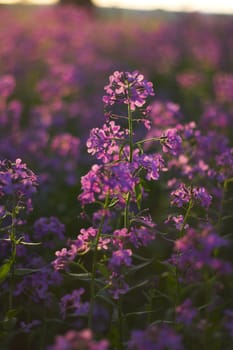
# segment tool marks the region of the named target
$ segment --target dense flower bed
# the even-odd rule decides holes
[[[134,17],[109,19],[73,8],[56,6],[23,10],[4,7],[0,13],[0,292],[0,349],[76,350],[87,349],[94,350],[121,349],[136,350],[231,349],[233,332],[232,280],[231,244],[232,240],[233,140],[233,49],[233,22],[231,16],[178,15],[169,19],[143,19],[136,21]]]

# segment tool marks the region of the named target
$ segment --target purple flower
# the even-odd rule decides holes
[[[210,205],[212,200],[212,196],[208,194],[207,190],[203,187],[186,187],[186,185],[182,183],[181,183],[176,190],[172,191],[171,194],[171,203],[172,205],[176,205],[177,207],[181,207],[186,204],[190,202],[191,200],[198,203],[203,207],[207,209]]]
[[[169,101],[167,102],[158,101],[154,101],[152,104],[147,107],[147,113],[149,116],[152,122],[152,131],[153,135],[158,137],[160,134],[162,129],[165,129],[176,125],[179,119],[180,110],[180,106],[174,103]],[[151,137],[151,135],[147,135],[147,137]],[[155,131],[157,130],[158,132]]]
[[[107,281],[109,289],[109,293],[112,295],[115,300],[118,300],[120,296],[126,294],[129,290],[129,285],[126,283],[125,278],[121,273],[114,271],[110,274],[109,281]]]
[[[80,142],[79,138],[75,137],[68,133],[64,133],[62,134],[56,135],[53,139],[51,145],[51,150],[58,154],[61,157],[66,157],[70,156],[74,158],[77,158],[79,154],[79,150]]]
[[[170,215],[169,215],[167,219],[165,221],[166,224],[172,221],[174,223],[177,230],[181,230],[183,226],[184,220],[184,219],[183,215],[174,216]],[[186,229],[190,226],[187,224],[185,224],[184,229]]]
[[[163,152],[168,153],[169,153],[175,156],[180,152],[181,148],[182,139],[178,133],[177,129],[173,128],[175,129],[170,129],[166,130],[164,134],[160,137],[160,141],[162,145]]]
[[[207,225],[199,228],[198,231],[189,228],[184,236],[176,241],[174,249],[175,251],[169,260],[171,263],[177,267],[181,274],[183,281],[187,283],[202,280],[202,271],[206,270],[213,271],[221,275],[225,275],[232,272],[232,267],[228,262],[212,256],[215,249],[227,245],[227,240],[219,236],[211,225]]]
[[[56,286],[60,285],[62,281],[62,277],[55,271],[49,267],[43,265],[39,271],[29,275],[26,275],[16,286],[14,292],[14,296],[19,296],[26,295],[28,299],[29,299],[36,303],[43,303],[46,305],[50,305],[52,301],[52,294],[50,291],[50,286]],[[38,266],[34,267],[38,269]]]
[[[180,350],[184,349],[182,343],[181,336],[176,333],[171,327],[162,324],[161,326],[155,325],[151,325],[145,331],[140,330],[136,330],[132,332],[130,340],[128,343],[128,349],[131,350]]]
[[[139,155],[137,154],[134,156],[135,168],[140,167],[144,168],[146,172],[146,179],[150,181],[151,180],[158,180],[160,175],[159,173],[160,171],[164,171],[168,170],[165,167],[164,160],[160,154],[145,154]]]
[[[73,290],[71,294],[68,294],[62,297],[60,302],[60,306],[61,314],[64,320],[67,316],[71,315],[80,316],[86,316],[89,310],[89,302],[83,302],[81,301],[81,297],[84,293],[85,292],[83,288],[81,288],[77,290]]]
[[[192,190],[192,192],[194,199],[198,201],[202,207],[207,208],[209,207],[212,201],[212,196],[208,194],[208,193],[204,187],[196,188],[195,186]]]
[[[55,270],[57,271],[65,269],[65,270],[67,269],[67,265],[70,260],[72,260],[71,256],[70,258],[70,253],[67,248],[63,248],[59,251],[56,251],[55,254],[57,258],[52,262],[52,264]]]
[[[29,323],[26,323],[23,321],[20,322],[20,326],[22,330],[24,333],[28,333],[31,332],[32,328],[37,326],[41,324],[41,321],[37,320],[33,320]]]
[[[216,73],[214,77],[214,86],[215,92],[217,99],[221,102],[230,102],[231,104],[233,97],[233,74],[222,72],[218,72],[220,73]]]
[[[233,309],[226,309],[224,313],[224,324],[225,328],[228,332],[231,338],[233,338]]]
[[[76,350],[80,349],[97,350],[108,350],[109,346],[108,341],[106,340],[102,340],[96,341],[93,339],[93,335],[91,330],[89,329],[84,329],[80,331],[77,331],[71,330],[64,334],[65,335],[60,335],[56,336],[54,345],[50,346],[47,350]]]
[[[190,71],[186,71],[179,73],[176,77],[176,79],[179,84],[182,88],[189,89],[191,89],[200,86],[203,82],[203,77],[202,73],[197,72],[193,70],[188,70]]]
[[[12,75],[4,75],[0,77],[0,97],[8,98],[13,92],[16,84],[15,79]]]
[[[192,306],[192,302],[191,299],[186,299],[183,303],[176,307],[176,320],[178,323],[182,323],[185,326],[190,326],[193,322],[193,320],[197,317],[198,313],[197,309],[196,309]]]
[[[119,152],[120,150],[119,141],[124,141],[127,135],[127,131],[121,131],[119,125],[116,125],[114,121],[111,121],[107,124],[103,125],[102,129],[96,128],[92,129],[89,137],[86,144],[88,149],[88,153],[92,155],[96,155],[96,158],[102,160],[103,163],[107,163],[119,159]]]
[[[109,261],[109,265],[110,269],[118,270],[122,265],[129,266],[130,266],[132,262],[132,258],[131,257],[132,253],[131,249],[119,249],[121,250],[114,251],[110,260]]]
[[[140,246],[148,246],[155,238],[156,233],[153,227],[149,227],[142,226],[138,227],[132,227],[130,230],[129,238],[129,242],[133,244],[133,246],[137,248]]]
[[[0,197],[5,199],[11,197],[15,202],[14,204],[21,208],[26,207],[28,211],[32,209],[31,198],[36,191],[38,183],[37,182],[37,178],[35,174],[31,170],[27,168],[26,164],[22,163],[21,159],[16,159],[15,163],[7,160],[0,161]]]
[[[48,247],[53,248],[56,242],[56,240],[63,241],[65,238],[64,234],[65,232],[65,225],[60,222],[58,218],[54,217],[50,217],[46,218],[43,217],[39,219],[34,223],[34,238],[39,241],[42,240],[44,245]]]
[[[171,203],[172,205],[176,205],[177,207],[181,207],[185,204],[189,203],[192,197],[190,189],[185,186],[184,184],[180,184],[178,188],[175,190],[171,192]]]
[[[78,197],[82,204],[83,205],[95,202],[97,198],[99,200],[104,200],[107,195],[111,198],[118,199],[120,204],[125,204],[125,196],[129,191],[132,195],[132,199],[135,197],[134,194],[135,185],[139,182],[139,178],[133,174],[134,170],[134,164],[129,163],[125,161],[123,162],[110,164],[105,166],[93,165],[90,171],[86,175],[81,178],[82,189],[82,193]]]
[[[145,80],[143,75],[137,71],[131,72],[133,73],[115,71],[109,78],[109,84],[105,88],[106,94],[103,98],[103,102],[107,105],[111,106],[117,103],[130,105],[130,109],[133,111],[137,108],[141,107],[146,103],[146,99],[150,96],[154,95],[153,87],[152,83]]]

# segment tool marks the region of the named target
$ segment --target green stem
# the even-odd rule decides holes
[[[14,283],[15,269],[16,251],[16,233],[15,222],[16,216],[15,209],[13,209],[13,211],[11,215],[12,219],[10,236],[11,246],[11,257],[12,263],[10,275],[10,279],[9,296],[9,309],[10,311],[13,307],[13,299]]]
[[[95,282],[97,266],[97,262],[98,244],[100,239],[103,226],[104,222],[104,215],[103,215],[99,226],[95,241],[94,248],[93,258],[92,269],[91,279],[90,292],[91,296],[90,301],[90,308],[88,318],[88,327],[91,328],[92,328],[93,319],[93,315],[95,296]],[[106,197],[104,205],[104,209],[106,209],[108,207],[109,201],[109,193]]]
[[[193,206],[193,203],[192,198],[189,202],[188,208],[185,215],[183,223],[181,229],[179,233],[179,237],[182,237],[184,233],[186,223],[187,223],[188,218],[190,214],[190,212]]]
[[[125,209],[124,214],[124,227],[127,228],[129,227],[129,211],[130,203],[131,195],[129,191],[127,194]]]
[[[47,321],[46,323],[47,313],[46,308],[44,305],[43,314],[43,323],[41,331],[40,344],[40,350],[44,350],[45,348],[45,342],[47,330]]]
[[[132,112],[130,108],[130,104],[128,104],[128,120],[129,136],[129,143],[130,149],[129,162],[131,163],[133,159],[133,125],[132,116]]]
[[[119,349],[122,350],[123,350],[123,325],[122,308],[122,302],[121,297],[119,297],[118,302],[118,314],[119,330]]]
[[[218,218],[216,226],[218,230],[219,234],[221,232],[221,228],[223,212],[224,202],[225,198],[228,188],[228,184],[232,182],[233,182],[233,178],[228,178],[230,179],[226,179],[223,184],[223,190],[222,197],[220,205]]]
[[[132,163],[133,157],[133,125],[132,116],[132,112],[130,108],[130,104],[128,104],[128,120],[129,138],[129,148],[130,146],[129,155],[129,162]],[[129,215],[130,205],[131,195],[129,191],[127,194],[125,209],[124,214],[124,227],[127,228],[129,227]]]
[[[132,163],[133,159],[133,151],[134,147],[133,142],[133,125],[132,112],[130,108],[130,104],[128,102],[128,119],[129,139],[129,163]],[[118,305],[118,313],[119,333],[119,350],[123,350],[123,338],[124,340],[123,331],[123,327],[122,306],[122,300],[119,296]],[[125,228],[129,228],[130,222],[129,218],[130,208],[131,194],[129,191],[126,196],[126,201],[124,213],[124,226]],[[128,94],[128,98],[130,98],[129,93]]]
[[[160,138],[152,137],[154,138],[150,138],[138,141],[134,144],[138,145],[143,144],[143,143],[153,141],[160,141]]]
[[[174,318],[175,316],[175,312],[176,308],[180,301],[180,291],[179,276],[179,272],[177,268],[178,267],[175,267],[175,271],[176,285],[176,293],[174,307]],[[193,206],[193,203],[192,198],[189,202],[188,206],[181,229],[179,233],[179,237],[181,238],[184,234],[185,228],[185,226],[189,217],[191,210]]]

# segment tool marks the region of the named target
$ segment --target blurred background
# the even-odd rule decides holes
[[[157,131],[161,129],[160,120],[164,121],[164,129],[173,126],[172,118],[186,122],[194,120],[205,130],[213,129],[232,139],[233,107],[232,103],[233,77],[233,1],[187,0],[59,0],[0,0],[0,95],[0,159],[12,159],[21,158],[40,176],[40,192],[37,210],[33,212],[39,217],[44,216],[49,212],[58,217],[66,224],[70,232],[76,232],[78,207],[77,196],[80,190],[80,178],[88,171],[95,160],[86,154],[86,142],[91,128],[100,127],[104,121],[104,108],[102,98],[109,75],[116,70],[129,71],[139,70],[148,80],[153,82],[155,90],[155,111],[153,128]],[[158,218],[164,207],[161,199],[154,211]],[[158,196],[159,188],[151,189],[152,197],[154,189]]]
[[[206,1],[198,0],[145,0],[143,1],[137,0],[76,0],[60,0],[60,2],[67,2],[79,4],[87,4],[92,2],[92,4],[98,7],[109,7],[126,9],[147,10],[153,10],[158,9],[170,11],[198,11],[214,13],[233,13],[233,1],[229,0],[220,1],[204,0]],[[1,5],[2,4],[26,3],[31,4],[53,4],[59,2],[59,0],[0,0]]]

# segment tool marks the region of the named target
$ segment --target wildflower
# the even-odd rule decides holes
[[[214,249],[227,245],[227,241],[218,235],[217,234],[214,229],[211,225],[207,225],[200,228],[199,227],[199,231],[189,228],[184,236],[180,239],[176,240],[174,248],[175,251],[169,260],[172,264],[176,266],[182,275],[182,281],[187,282],[199,281],[202,277],[202,270],[206,269],[210,271],[214,271],[222,275],[231,273],[232,269],[229,263],[222,260],[218,258],[212,256]]]
[[[176,307],[176,320],[178,323],[182,323],[185,326],[190,326],[195,318],[197,317],[198,313],[197,309],[192,306],[192,302],[191,299],[186,299],[183,303]]]
[[[25,206],[28,211],[32,210],[31,197],[36,191],[37,185],[37,177],[31,170],[27,168],[26,164],[22,163],[21,159],[16,159],[15,163],[7,160],[0,161],[0,198],[10,198],[14,201],[14,205],[17,205],[22,208]],[[12,210],[12,208],[9,209]]]
[[[186,204],[190,202],[191,200],[200,204],[202,207],[207,208],[211,205],[212,197],[207,191],[204,187],[186,187],[186,185],[182,183],[181,183],[176,190],[172,191],[171,194],[171,199],[172,197],[171,203],[172,205],[176,205],[177,207],[181,207]]]
[[[189,203],[192,197],[190,189],[185,186],[184,184],[180,184],[178,188],[175,190],[171,192],[171,199],[172,197],[171,203],[172,205],[176,205],[177,207],[181,207],[185,204]]]
[[[132,262],[132,261],[131,257],[132,253],[131,249],[119,249],[121,250],[114,251],[112,254],[112,256],[109,262],[109,267],[112,269],[117,269],[122,266],[120,265],[130,266]]]
[[[184,222],[184,218],[183,215],[174,216],[170,215],[169,215],[167,219],[165,221],[166,224],[172,221],[174,224],[177,230],[181,230],[183,227]],[[184,229],[186,229],[190,226],[187,224],[185,224]]]
[[[41,321],[37,320],[32,320],[31,322],[27,323],[26,323],[23,321],[20,322],[20,326],[23,332],[25,333],[29,333],[31,330],[33,328],[41,324]]]
[[[81,299],[81,295],[83,295],[85,291],[83,288],[81,288],[77,290],[73,290],[71,294],[67,294],[61,298],[60,305],[61,314],[64,320],[68,315],[82,316],[87,315],[89,308],[89,302],[82,302]]]
[[[129,285],[126,283],[125,278],[120,272],[113,271],[110,276],[109,279],[108,284],[109,288],[109,292],[113,297],[116,300],[118,300],[120,296],[126,294],[129,290]]]
[[[162,324],[161,326],[155,325],[151,325],[145,330],[136,330],[132,332],[130,340],[128,343],[128,349],[131,350],[180,350],[184,349],[183,344],[182,346],[181,336],[177,334],[171,327]]]
[[[143,75],[137,71],[131,72],[123,72],[115,71],[109,78],[109,84],[105,88],[106,94],[103,98],[103,102],[107,105],[111,106],[116,103],[125,104],[129,105],[131,110],[133,111],[137,108],[141,107],[146,103],[146,99],[150,96],[154,95],[153,87],[152,83],[145,80]]]
[[[6,98],[7,98],[11,95],[14,90],[16,84],[15,79],[12,75],[4,75],[0,77],[0,96]]]
[[[107,340],[102,340],[96,341],[93,339],[93,335],[91,330],[89,329],[84,329],[80,331],[77,331],[71,330],[64,334],[65,335],[60,335],[56,336],[55,341],[55,343],[46,350],[75,350],[80,349],[101,350],[106,350],[110,347],[107,345],[109,345]]]
[[[226,309],[224,313],[224,326],[225,328],[228,332],[231,338],[233,338],[233,309]]]
[[[64,234],[65,230],[65,225],[60,222],[58,218],[54,217],[49,217],[47,218],[43,217],[39,219],[34,223],[34,238],[39,241],[42,240],[44,245],[48,247],[53,248],[55,244],[55,240],[57,239],[62,242],[65,238]]]
[[[61,284],[62,278],[58,272],[53,270],[50,266],[42,266],[39,271],[29,275],[24,276],[22,280],[16,285],[14,292],[14,296],[21,296],[26,295],[28,299],[36,303],[42,303],[42,302],[46,305],[50,305],[52,301],[52,294],[50,290],[50,286],[57,286]],[[38,262],[41,263],[41,261]]]
[[[194,199],[198,201],[202,207],[207,208],[210,206],[212,200],[212,196],[208,194],[208,193],[204,187],[200,187],[198,188],[194,188],[193,187],[192,192]]]
[[[166,171],[164,160],[160,154],[143,154],[141,155],[135,155],[134,159],[135,165],[135,167],[142,167],[146,172],[146,179],[150,181],[151,180],[158,180],[160,175],[159,172],[162,171]]]
[[[160,141],[162,145],[163,152],[168,153],[169,153],[175,156],[180,152],[182,139],[181,138],[178,134],[177,129],[173,128],[175,129],[169,129],[165,131],[165,132],[160,139]]]
[[[79,151],[80,142],[79,138],[75,137],[68,133],[65,133],[57,135],[53,138],[51,145],[51,150],[53,151],[61,157],[66,157],[70,156],[76,158],[78,157]]]
[[[104,124],[102,128],[95,128],[91,130],[90,135],[88,139],[86,144],[88,153],[92,155],[96,155],[96,158],[102,160],[103,163],[107,163],[118,159],[120,150],[119,141],[124,141],[127,134],[128,134],[127,130],[122,132],[119,125],[116,125],[114,121],[110,121],[108,124]]]

